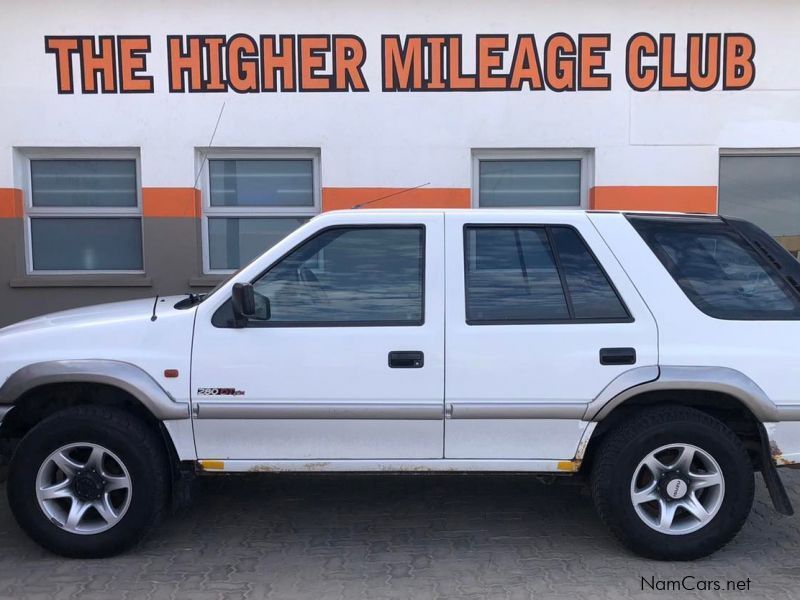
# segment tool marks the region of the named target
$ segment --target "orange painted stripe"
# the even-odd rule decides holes
[[[590,191],[590,208],[600,210],[641,210],[687,212],[713,213],[717,212],[717,186],[595,186]]]
[[[142,189],[143,213],[144,217],[168,217],[195,218],[201,216],[200,191],[194,188],[184,188],[174,187],[170,188],[156,187],[146,187]]]
[[[23,209],[23,199],[22,190],[17,188],[0,188],[0,218],[22,218],[24,214]]]
[[[326,211],[352,208],[358,204],[382,198],[363,208],[469,208],[471,204],[471,192],[469,188],[420,188],[406,191],[406,188],[369,188],[365,187],[349,188],[329,187],[322,190],[322,210]]]

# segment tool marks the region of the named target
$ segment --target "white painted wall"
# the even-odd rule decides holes
[[[218,146],[321,147],[321,186],[412,186],[429,181],[432,187],[471,187],[471,148],[593,147],[595,185],[717,185],[719,147],[800,147],[800,4],[794,0],[748,0],[606,1],[582,0],[404,1],[312,0],[304,2],[248,0],[226,3],[215,0],[146,0],[112,3],[96,0],[77,0],[67,3],[32,0],[5,4],[0,22],[0,105],[0,187],[20,187],[13,174],[12,148],[39,146],[141,147],[142,186],[193,186],[196,148],[206,145],[223,101],[227,106],[214,144]],[[473,58],[475,33],[536,33],[540,48],[550,33],[612,33],[607,69],[613,76],[611,92],[381,93],[380,35],[387,34],[462,33],[468,62]],[[170,34],[352,33],[364,38],[369,52],[364,72],[371,89],[370,93],[174,94],[167,93],[166,35]],[[625,43],[637,31],[677,33],[679,44],[689,32],[746,32],[756,40],[757,78],[750,90],[734,92],[632,92],[624,81]],[[154,42],[147,69],[156,79],[153,95],[57,95],[54,56],[44,53],[44,35],[150,34]]]

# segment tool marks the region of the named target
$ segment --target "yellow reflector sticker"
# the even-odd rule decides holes
[[[573,472],[578,470],[578,466],[575,462],[571,461],[561,461],[557,463],[557,469],[560,471],[566,471]]]
[[[199,463],[203,470],[224,470],[224,461],[218,460],[200,460]]]

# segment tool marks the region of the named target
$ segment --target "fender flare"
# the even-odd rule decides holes
[[[189,403],[177,401],[146,372],[138,366],[123,361],[87,359],[83,360],[63,360],[34,363],[21,368],[11,375],[0,388],[0,405],[15,405],[27,392],[44,385],[62,383],[98,383],[118,388],[130,394],[159,420],[180,419],[190,419]]]
[[[645,392],[688,390],[709,391],[723,393],[735,398],[748,408],[759,422],[775,422],[785,420],[800,420],[800,404],[783,405],[777,406],[756,383],[740,371],[725,367],[695,366],[662,366],[658,367],[640,367],[624,373],[611,382],[588,406],[583,418],[588,421],[600,421],[607,417],[613,410],[632,397]]]

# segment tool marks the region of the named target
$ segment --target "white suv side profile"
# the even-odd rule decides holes
[[[380,472],[507,472],[573,475],[589,481],[599,516],[625,545],[648,558],[685,560],[707,555],[734,538],[753,503],[755,471],[761,473],[777,510],[790,516],[792,508],[776,467],[800,464],[800,264],[765,233],[748,222],[712,216],[562,210],[355,210],[321,214],[280,242],[208,294],[132,301],[67,311],[32,319],[0,330],[0,449],[9,463],[7,489],[10,506],[21,527],[41,545],[64,556],[111,556],[137,543],[169,507],[182,502],[194,474],[297,471]]]

